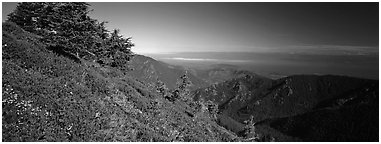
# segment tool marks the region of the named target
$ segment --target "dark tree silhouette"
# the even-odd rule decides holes
[[[45,2],[29,3],[23,2],[25,3],[19,3],[14,12],[9,14],[8,20],[17,24],[27,31],[38,35],[42,36],[42,41],[48,45],[53,46],[59,46],[64,51],[75,55],[79,58],[91,59],[96,60],[101,60],[107,58],[109,62],[105,63],[114,66],[119,66],[124,67],[132,55],[131,48],[135,45],[131,42],[131,38],[124,38],[119,34],[119,30],[115,30],[111,33],[106,29],[105,22],[99,22],[95,19],[90,18],[89,13],[89,4],[82,2]]]

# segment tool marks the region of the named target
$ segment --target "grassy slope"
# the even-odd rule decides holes
[[[116,69],[108,67],[102,67],[95,63],[84,61],[77,63],[69,59],[46,50],[46,46],[38,41],[38,37],[25,31],[11,23],[3,23],[3,40],[2,47],[3,51],[2,88],[3,110],[2,141],[232,141],[236,139],[235,135],[219,126],[206,115],[176,103],[171,103],[158,96],[155,91],[150,89],[144,84]],[[184,109],[197,112],[193,118],[185,113]]]

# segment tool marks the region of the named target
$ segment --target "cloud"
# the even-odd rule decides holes
[[[241,63],[252,62],[252,60],[237,60],[221,59],[215,59],[199,58],[186,58],[178,57],[175,57],[171,58],[161,58],[164,59],[178,60],[185,61],[202,61],[217,62],[226,62],[237,63]]]
[[[186,58],[177,57],[173,58],[165,58],[168,59],[180,60],[189,61],[218,61],[218,59],[210,59],[196,58]]]
[[[290,46],[286,48],[289,52],[296,53],[318,54],[335,55],[369,55],[378,54],[379,50],[378,47],[364,46],[357,46],[337,45],[298,45],[296,46]]]

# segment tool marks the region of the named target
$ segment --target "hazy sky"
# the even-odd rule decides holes
[[[91,16],[101,21],[110,21],[107,25],[110,29],[119,28],[124,36],[132,36],[136,47],[132,50],[138,53],[147,53],[195,51],[234,51],[273,52],[304,52],[324,54],[359,54],[378,53],[379,28],[378,17],[378,3],[90,3],[93,10]],[[3,3],[3,17],[13,9],[16,4]]]

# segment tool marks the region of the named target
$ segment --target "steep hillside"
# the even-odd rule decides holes
[[[342,135],[349,137],[354,134],[354,130],[363,130],[358,128],[360,127],[364,129],[371,126],[358,121],[372,121],[371,123],[378,121],[378,81],[338,76],[327,76],[297,75],[275,80],[271,80],[263,78],[244,77],[240,79],[235,79],[214,85],[207,88],[201,89],[194,91],[194,95],[197,100],[201,98],[216,101],[220,106],[220,120],[225,127],[239,133],[236,122],[242,123],[241,130],[243,130],[243,122],[248,119],[252,114],[254,123],[262,123],[263,120],[270,121],[257,126],[259,126],[263,133],[271,133],[271,137],[276,137],[282,141],[293,141],[297,140],[312,141],[355,141],[359,140],[374,141],[374,133],[378,133],[375,129],[371,128],[372,136],[361,139],[351,138],[333,138],[337,135],[328,129],[338,123],[350,124],[356,127],[349,132]],[[341,130],[346,130],[344,126],[338,126],[334,128]],[[326,120],[323,125],[317,124],[319,120]],[[357,112],[351,113],[354,109],[353,107],[358,108]],[[308,123],[302,121],[309,121],[309,119],[316,120]],[[326,132],[320,136],[316,135],[320,132]],[[304,129],[308,127],[312,128],[310,130]],[[319,125],[319,131],[315,131]],[[358,117],[361,115],[366,117]],[[350,119],[346,117],[353,117]],[[235,123],[231,119],[236,121]],[[294,131],[297,131],[296,135]],[[294,137],[300,137],[295,139]]]
[[[231,117],[237,113],[241,108],[251,103],[248,102],[260,99],[264,96],[263,92],[267,90],[267,88],[271,86],[272,80],[264,77],[253,74],[247,74],[243,77],[236,78],[220,83],[214,84],[207,88],[201,89],[194,91],[194,99],[197,100],[202,99],[207,100],[211,100],[219,104],[219,108],[222,113]],[[247,115],[247,117],[243,118],[241,122],[246,119],[251,115]]]
[[[290,137],[297,138],[303,141],[342,141],[340,142],[349,141],[359,142],[364,141],[371,141],[375,142],[379,141],[378,136],[379,135],[378,130],[379,123],[378,118],[378,104],[375,104],[379,99],[373,99],[374,103],[373,104],[365,103],[333,108],[320,109],[315,111],[305,113],[300,115],[282,118],[269,119],[259,123],[255,126],[258,133],[265,136],[274,138],[278,141],[291,141],[283,138],[285,137]],[[270,130],[269,129],[275,130],[280,132],[283,134],[277,134]]]
[[[280,79],[273,82],[272,86],[267,89],[263,92],[265,94],[263,98],[259,100],[250,101],[251,105],[242,108],[238,111],[237,116],[250,114],[251,115],[255,115],[255,121],[259,121],[265,119],[275,117],[282,117],[299,114],[309,111],[326,100],[341,98],[349,93],[353,93],[362,88],[366,88],[373,84],[377,84],[377,81],[353,78],[341,76],[323,76],[301,75],[299,76],[293,76]]]
[[[140,82],[116,68],[105,66],[101,66],[97,63],[86,61],[82,59],[76,60],[71,59],[64,55],[50,52],[45,44],[39,42],[40,37],[27,32],[12,23],[3,23],[2,47],[3,53],[2,72],[2,141],[234,141],[239,139],[235,134],[221,127],[211,118],[209,114],[181,102],[177,101],[173,103],[159,96],[156,90],[148,88],[145,83]]]
[[[340,98],[345,94],[354,92],[369,85],[378,83],[377,81],[337,76],[320,76],[306,75],[292,76],[276,80],[271,80],[263,77],[246,75],[248,76],[213,85],[207,88],[194,91],[195,98],[197,99],[201,98],[213,100],[220,104],[221,111],[229,111],[230,116],[235,117],[238,121],[242,122],[247,119],[249,115],[255,115],[254,121],[259,121],[273,117],[281,117],[303,113],[311,109],[327,100],[335,98]],[[242,100],[240,105],[233,104],[235,108],[230,107],[226,108],[226,103],[230,103],[233,98],[237,99],[237,95]],[[236,107],[240,107],[238,111]]]
[[[256,124],[259,133],[270,135],[274,137],[272,132],[267,130],[270,128],[280,131],[286,135],[299,138],[305,141],[378,141],[378,120],[379,106],[378,87],[377,83],[371,83],[361,88],[347,92],[340,96],[330,99],[321,102],[309,112],[299,115],[281,118],[277,118],[265,120]],[[282,141],[282,138],[278,139]]]
[[[250,115],[238,115],[241,117],[236,117],[238,111],[243,107],[250,104],[249,102],[254,100],[261,99],[263,95],[263,91],[271,84],[271,80],[267,78],[250,73],[242,77],[234,78],[221,83],[214,84],[207,88],[194,91],[194,99],[197,100],[203,99],[204,100],[211,100],[219,105],[219,113],[218,120],[219,124],[237,133],[243,130],[244,125],[242,122],[250,117]]]
[[[220,111],[230,115],[235,113],[243,106],[247,105],[250,100],[255,99],[260,99],[256,96],[261,96],[263,91],[266,90],[267,86],[271,85],[271,81],[270,79],[253,74],[248,74],[243,77],[235,78],[222,83],[213,84],[213,85],[207,88],[200,90],[194,91],[194,99],[197,100],[202,99],[207,100],[211,100],[219,104]]]

